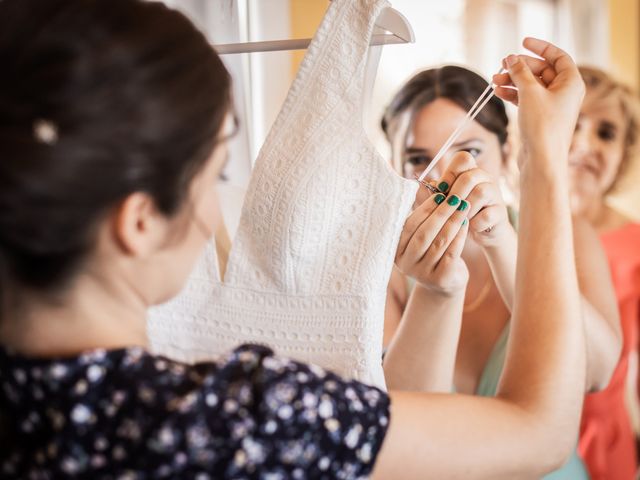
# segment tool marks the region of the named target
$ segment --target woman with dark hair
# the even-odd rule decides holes
[[[523,181],[517,300],[512,322],[512,346],[497,399],[396,391],[387,393],[314,367],[277,357],[266,347],[242,346],[217,361],[187,365],[154,355],[147,350],[146,309],[176,295],[220,219],[216,183],[227,154],[226,139],[232,132],[229,74],[204,37],[181,15],[156,2],[127,0],[5,0],[0,3],[0,266],[0,402],[9,440],[0,453],[2,478],[362,478],[372,474],[373,478],[509,478],[540,475],[559,466],[570,453],[578,423],[585,369],[584,341],[573,252],[565,170],[556,160],[565,157],[583,92],[576,66],[564,52],[541,40],[527,39],[524,45],[547,60],[508,56],[509,74],[501,77],[498,94],[518,102],[525,149],[520,159]],[[448,246],[463,222],[457,206],[434,194],[408,218],[400,242],[401,257],[420,257],[433,245]],[[444,174],[454,195],[471,196],[483,175],[469,155],[459,154]],[[549,88],[535,81],[544,71]],[[519,88],[517,98],[507,86],[512,82]]]
[[[506,207],[499,184],[507,188],[508,121],[503,100],[494,97],[464,131],[434,171],[435,178],[439,178],[455,151],[468,151],[476,160],[479,167],[489,174],[480,187],[488,200],[484,208],[470,207],[470,234],[462,254],[469,278],[468,282],[448,283],[436,272],[424,273],[421,281],[412,280],[401,262],[390,281],[385,322],[385,337],[389,343],[389,354],[399,347],[395,342],[403,342],[403,337],[417,338],[414,324],[425,323],[423,297],[436,288],[448,296],[465,296],[456,364],[442,365],[443,369],[454,368],[454,389],[460,393],[487,396],[496,395],[507,351],[514,298],[517,240],[515,229],[517,218],[515,209]],[[445,66],[417,73],[394,97],[382,120],[382,126],[392,146],[394,163],[408,179],[425,169],[437,151],[488,85],[482,77],[463,67]],[[605,257],[594,232],[583,219],[574,219],[576,261],[583,303],[588,359],[588,374],[585,391],[601,390],[608,383],[620,353],[620,330],[614,294]],[[568,463],[548,478],[586,479],[587,472],[576,454]],[[385,372],[390,388],[407,375],[407,366],[388,358],[385,364]],[[447,390],[451,385],[434,384],[432,375],[426,383],[413,374],[413,388],[427,390]],[[442,340],[435,337],[425,338],[422,350],[434,350]],[[446,193],[450,187],[446,181],[438,187]],[[416,201],[421,202],[427,193],[422,189]]]

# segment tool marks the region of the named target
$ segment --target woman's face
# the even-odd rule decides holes
[[[587,91],[573,138],[569,156],[570,172],[570,185],[574,212],[580,213],[595,200],[600,201],[616,180],[624,154],[627,129],[624,113],[618,99],[614,96],[603,98],[597,98],[591,93]]]
[[[222,216],[217,191],[217,185],[228,156],[228,142],[224,141],[217,145],[203,169],[192,180],[187,201],[176,218],[171,219],[170,237],[153,262],[156,269],[153,277],[158,280],[156,292],[150,304],[157,304],[168,300],[178,293],[183,287],[197,260],[202,253],[205,246],[212,238],[213,234],[222,220]]]
[[[442,98],[438,98],[421,109],[416,115],[407,140],[407,145],[402,159],[403,173],[406,178],[413,178],[415,174],[420,174],[427,166],[450,135],[465,118],[466,112],[452,101]],[[497,179],[501,173],[503,165],[503,153],[497,136],[492,132],[486,129],[476,121],[472,121],[465,129],[444,156],[430,173],[428,179],[433,180],[439,179],[444,172],[452,157],[458,151],[467,151],[475,157],[479,166]],[[430,194],[427,189],[420,188],[416,200],[420,203],[427,199]]]

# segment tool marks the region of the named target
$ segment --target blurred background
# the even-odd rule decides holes
[[[398,88],[418,70],[444,63],[458,63],[472,67],[487,78],[499,69],[501,59],[507,54],[520,51],[523,37],[530,35],[550,40],[571,53],[578,62],[603,68],[636,90],[640,89],[640,0],[446,0],[391,0],[392,6],[405,15],[414,29],[416,40],[414,44],[384,46],[379,65],[372,100],[365,122],[368,135],[383,156],[388,156],[388,148],[378,124],[382,111]],[[242,124],[241,132],[232,144],[232,160],[227,170],[229,194],[237,195],[237,210],[241,205],[243,188],[247,185],[253,162],[282,104],[305,51],[276,52],[224,55],[223,59],[234,76],[236,105]],[[329,0],[164,0],[170,5],[183,11],[206,33],[213,44],[312,37],[329,5]],[[640,221],[640,161],[636,161],[620,191],[609,200],[614,206],[633,218]]]

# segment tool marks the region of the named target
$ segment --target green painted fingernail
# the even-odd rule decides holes
[[[468,222],[469,221],[465,218],[462,223],[462,226],[465,226]]]
[[[448,198],[447,203],[451,206],[456,206],[460,202],[460,198],[458,196],[454,195],[453,195]]]
[[[440,193],[436,195],[435,195],[434,199],[435,203],[439,205],[444,201],[446,197],[442,194]]]
[[[439,183],[437,188],[442,192],[447,192],[449,188],[449,186],[447,182],[443,181],[444,182]]]
[[[463,200],[461,200],[461,202],[458,208],[456,209],[459,211],[463,211],[467,209],[469,205],[469,204],[467,201]]]

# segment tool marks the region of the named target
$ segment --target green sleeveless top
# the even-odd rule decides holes
[[[494,347],[480,378],[478,386],[476,391],[476,395],[488,397],[495,396],[505,360],[507,343],[509,333],[509,329],[507,325]],[[544,477],[544,480],[587,480],[590,478],[584,465],[575,450],[572,455],[562,468]]]

